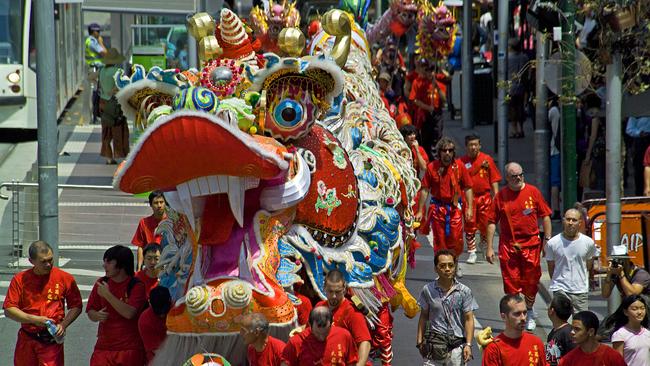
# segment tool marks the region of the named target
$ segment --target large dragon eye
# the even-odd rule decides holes
[[[275,108],[273,113],[274,119],[279,126],[286,128],[290,128],[295,127],[301,123],[303,119],[303,106],[298,102],[294,100],[290,99],[285,99],[280,102]]]

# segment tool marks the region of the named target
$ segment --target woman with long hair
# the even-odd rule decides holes
[[[612,340],[613,348],[622,354],[628,366],[646,366],[650,365],[650,331],[648,328],[649,322],[647,310],[647,304],[644,298],[640,295],[631,295],[624,298],[621,305],[615,313],[616,321],[615,331],[612,336]]]

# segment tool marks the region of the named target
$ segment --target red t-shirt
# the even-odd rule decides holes
[[[571,351],[561,358],[559,365],[562,366],[625,366],[626,364],[622,355],[612,348],[603,344],[600,344],[594,353],[586,354],[580,347],[576,347]]]
[[[421,173],[417,162],[418,162],[418,157],[417,159],[416,151],[411,147],[412,156],[413,162],[414,167],[418,176]],[[427,165],[429,164],[429,159],[427,154],[423,147],[418,145],[418,150],[421,156]]]
[[[286,343],[269,335],[267,343],[261,352],[257,352],[253,346],[249,345],[247,350],[248,366],[280,366],[282,359],[282,353],[286,345]]]
[[[156,243],[160,244],[162,237],[159,235],[154,235],[155,230],[162,219],[158,219],[151,215],[140,220],[138,226],[134,235],[131,243],[139,247],[143,247],[150,243]]]
[[[138,321],[137,317],[133,319],[127,319],[122,316],[102,297],[97,292],[97,282],[93,288],[89,297],[87,305],[87,311],[92,310],[99,311],[104,307],[108,313],[108,319],[99,323],[98,332],[98,338],[94,349],[107,350],[136,350],[143,349],[142,343],[138,329]],[[109,291],[120,300],[135,308],[140,312],[147,301],[145,287],[143,283],[139,282],[135,284],[127,297],[127,288],[130,281],[131,277],[126,278],[128,279],[118,283],[109,278],[108,283]]]
[[[440,160],[435,160],[428,164],[426,173],[422,181],[422,188],[429,189],[432,197],[437,200],[446,203],[452,203],[455,193],[460,199],[461,192],[472,187],[472,181],[468,172],[464,165],[459,159],[455,159],[453,163],[447,167],[442,166]],[[442,175],[439,173],[442,167]]]
[[[140,271],[136,272],[135,277],[139,279],[144,283],[145,287],[146,295],[147,299],[149,298],[151,290],[157,286],[160,280],[156,277],[153,278],[148,276],[145,269]]]
[[[299,293],[293,294],[300,299],[302,303],[300,305],[296,306],[297,310],[297,314],[298,320],[299,325],[304,325],[308,324],[309,315],[313,307],[311,302],[309,298]]]
[[[502,178],[500,173],[492,157],[480,151],[474,161],[467,155],[461,157],[460,160],[468,171],[473,183],[472,187],[474,195],[481,195],[491,191],[492,183],[499,182]],[[487,162],[488,166],[487,168],[483,166],[484,162]]]
[[[356,344],[358,344],[364,341],[371,341],[371,336],[364,315],[354,307],[351,301],[345,298],[337,308],[332,310],[333,320],[333,325],[343,328],[350,332]],[[321,301],[315,305],[328,307],[327,301]]]
[[[546,366],[546,361],[544,345],[541,339],[527,332],[523,332],[522,337],[515,339],[507,337],[502,334],[496,337],[496,343],[488,345],[483,351],[482,366],[518,365],[535,366]]]
[[[289,366],[309,366],[313,365],[332,366],[345,366],[358,362],[357,350],[351,335],[347,330],[333,325],[325,342],[318,341],[312,334],[310,327],[290,338],[282,354],[282,361]]]
[[[57,324],[61,322],[65,316],[65,308],[69,309],[82,307],[82,301],[80,292],[73,276],[53,266],[49,275],[38,275],[34,273],[33,268],[18,273],[11,280],[3,306],[3,309],[14,307],[30,315],[43,316],[50,318]],[[24,323],[20,326],[26,331],[34,334],[40,331],[44,328]]]
[[[539,245],[539,234],[538,219],[552,214],[551,210],[538,189],[530,184],[525,184],[524,188],[519,191],[513,191],[507,186],[501,189],[497,194],[493,202],[494,207],[488,220],[491,223],[499,223],[500,231],[500,245],[504,245],[507,243],[513,243],[512,233],[514,233],[516,241],[524,247],[528,244],[533,245]],[[511,230],[508,218],[505,211],[507,208],[513,228]]]
[[[162,317],[162,318],[154,313],[152,308],[150,306],[141,314],[137,322],[139,334],[143,344],[146,354],[147,361],[151,361],[153,359],[155,352],[166,338],[167,327],[166,326],[166,317]]]

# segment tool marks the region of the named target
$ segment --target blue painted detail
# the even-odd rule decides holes
[[[273,115],[275,122],[281,126],[285,128],[290,128],[298,126],[302,122],[303,118],[303,107],[300,103],[295,100],[291,99],[284,99],[274,108]]]
[[[366,169],[364,169],[361,173],[357,175],[357,178],[366,182],[372,186],[373,188],[377,188],[378,184],[378,179],[374,172],[370,170]]]
[[[350,130],[350,132],[353,144],[353,149],[357,149],[360,145],[362,141],[362,134],[359,128],[355,127]]]

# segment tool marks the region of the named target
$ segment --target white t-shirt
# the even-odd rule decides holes
[[[595,252],[595,245],[593,240],[589,237],[580,233],[578,238],[572,241],[566,239],[561,232],[552,238],[547,242],[546,255],[546,261],[553,261],[555,265],[553,276],[549,289],[552,291],[563,291],[567,293],[587,293],[589,290],[589,280],[587,268],[587,260],[591,260],[594,256]]]
[[[642,326],[639,333],[635,334],[624,326],[612,334],[612,343],[617,342],[624,342],[624,359],[628,366],[645,366],[650,365],[650,331]]]

